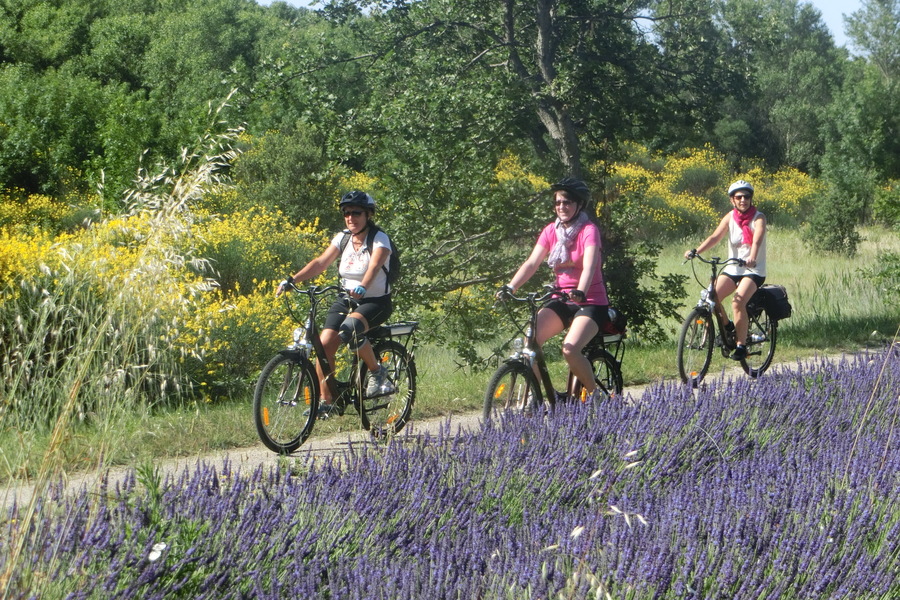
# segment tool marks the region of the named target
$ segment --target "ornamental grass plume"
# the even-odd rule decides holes
[[[79,235],[57,239],[56,254],[32,278],[23,278],[15,292],[7,292],[0,305],[0,320],[4,354],[0,358],[0,420],[20,431],[24,442],[21,457],[5,457],[9,481],[24,473],[36,474],[32,503],[17,513],[16,524],[2,541],[7,550],[0,578],[3,599],[27,589],[33,581],[16,579],[14,573],[22,567],[31,579],[35,573],[20,560],[42,555],[21,551],[30,544],[30,526],[47,517],[38,502],[48,482],[59,473],[59,456],[76,420],[89,420],[98,428],[115,427],[121,411],[179,398],[185,387],[177,357],[168,352],[167,342],[177,335],[180,320],[195,299],[193,292],[209,288],[208,282],[199,281],[184,267],[197,261],[190,251],[191,205],[207,187],[222,182],[222,168],[234,155],[226,143],[238,133],[234,129],[223,135],[208,134],[201,141],[202,149],[194,153],[183,152],[179,169],[165,169],[156,177],[140,172],[135,190],[128,195],[131,218],[109,219]],[[50,442],[37,466],[30,463],[29,437],[50,430]],[[105,255],[96,244],[114,229],[122,244]],[[159,290],[178,290],[184,294],[163,293]],[[126,264],[126,269],[109,268]]]

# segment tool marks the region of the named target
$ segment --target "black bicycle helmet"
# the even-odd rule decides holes
[[[358,206],[370,210],[374,213],[376,209],[376,203],[373,197],[367,193],[360,191],[352,191],[343,195],[339,203],[339,208],[342,208],[346,206]]]
[[[580,179],[570,177],[566,177],[554,184],[550,188],[552,192],[563,191],[570,193],[583,207],[590,199],[590,191],[586,184]]]

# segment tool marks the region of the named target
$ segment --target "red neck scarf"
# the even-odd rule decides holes
[[[751,244],[753,239],[753,233],[750,228],[750,224],[757,213],[757,210],[755,206],[751,206],[748,210],[742,213],[736,209],[733,209],[733,221],[741,228],[743,235],[743,244]]]

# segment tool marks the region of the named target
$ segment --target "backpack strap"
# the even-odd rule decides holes
[[[342,231],[343,236],[339,243],[339,248],[342,253],[346,247],[349,242],[350,237],[351,233],[348,228]]]

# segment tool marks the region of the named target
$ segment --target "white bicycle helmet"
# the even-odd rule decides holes
[[[751,195],[754,193],[754,189],[752,185],[748,182],[744,180],[737,180],[729,186],[728,191],[728,196],[730,197],[734,195],[737,191],[742,190],[748,191]]]

